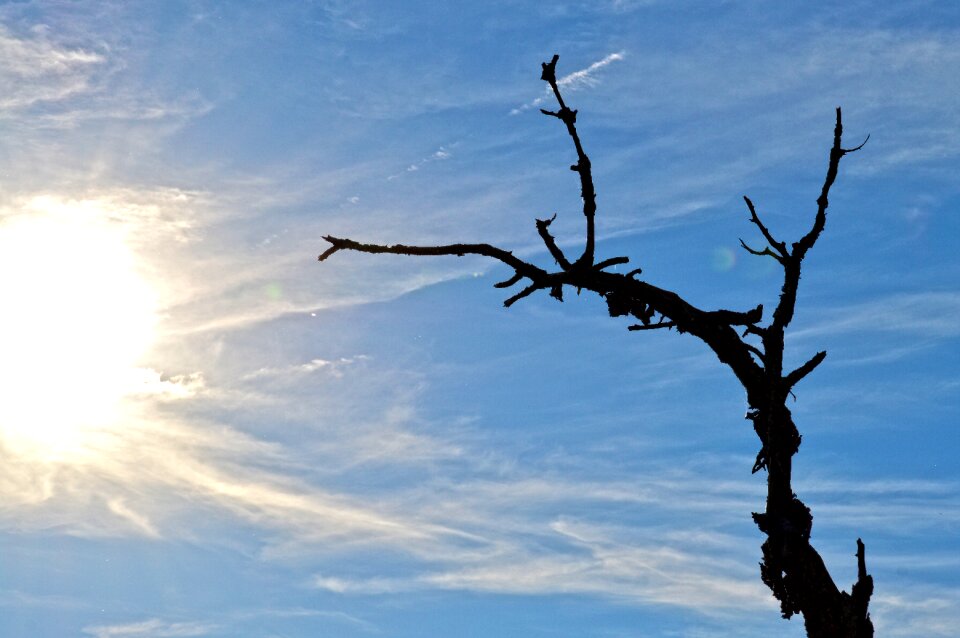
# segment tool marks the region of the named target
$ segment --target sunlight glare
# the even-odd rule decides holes
[[[3,310],[0,314],[0,383],[4,393],[0,409],[0,435],[5,446],[53,457],[84,445],[85,435],[114,425],[118,403],[129,387],[129,379],[137,360],[150,345],[155,322],[153,290],[137,272],[135,256],[125,244],[122,230],[103,213],[49,199],[32,202],[25,212],[0,220],[0,292]]]

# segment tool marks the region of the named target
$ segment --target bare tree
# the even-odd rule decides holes
[[[751,199],[744,197],[752,221],[764,239],[763,249],[756,249],[741,240],[742,247],[751,254],[774,259],[784,271],[780,297],[770,320],[764,324],[762,304],[747,311],[699,309],[674,292],[640,280],[641,268],[624,274],[606,270],[629,261],[627,257],[595,259],[595,218],[597,207],[590,160],[584,150],[576,126],[577,111],[569,108],[561,96],[555,72],[558,55],[548,63],[543,63],[541,79],[549,84],[560,108],[556,111],[540,110],[563,123],[576,151],[577,162],[570,167],[579,177],[586,226],[584,250],[573,262],[559,248],[549,229],[552,219],[536,220],[537,231],[560,270],[543,269],[500,248],[485,243],[426,246],[368,244],[332,236],[323,237],[331,246],[318,257],[321,262],[340,250],[420,256],[480,255],[496,259],[514,270],[512,276],[494,286],[505,289],[523,282],[527,285],[503,302],[506,307],[542,289],[561,302],[565,286],[594,292],[605,299],[611,317],[630,316],[639,321],[627,329],[635,331],[670,329],[693,335],[705,343],[736,376],[745,389],[749,406],[746,418],[751,421],[761,445],[751,472],[766,471],[768,487],[765,512],[752,514],[756,525],[767,537],[762,546],[761,578],[779,601],[784,619],[801,612],[809,638],[865,638],[873,636],[873,626],[867,610],[874,584],[865,567],[865,545],[857,538],[858,575],[850,593],[838,589],[818,552],[810,544],[812,516],[808,507],[794,494],[791,484],[792,460],[802,440],[786,402],[794,386],[825,360],[826,352],[820,351],[796,369],[785,371],[783,365],[785,331],[793,318],[802,262],[825,228],[829,191],[836,178],[841,157],[862,147],[846,149],[841,146],[842,129],[841,110],[837,108],[832,148],[812,227],[795,243],[779,241],[761,219]]]

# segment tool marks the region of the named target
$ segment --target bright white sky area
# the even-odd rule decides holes
[[[773,307],[780,287],[775,262],[741,251],[738,239],[759,243],[741,196],[749,194],[775,235],[792,242],[810,227],[826,167],[837,106],[843,106],[846,146],[870,142],[842,162],[823,236],[807,259],[786,359],[795,366],[823,348],[828,359],[797,387],[792,409],[803,436],[793,487],[814,512],[813,540],[842,588],[856,578],[855,540],[862,536],[877,589],[871,607],[878,637],[952,637],[960,623],[960,364],[960,4],[949,2],[418,2],[27,1],[0,4],[0,636],[35,638],[568,637],[800,638],[802,619],[784,621],[759,576],[761,535],[749,515],[763,508],[766,476],[749,474],[758,448],[735,377],[696,339],[671,332],[632,333],[596,299],[569,291],[563,305],[541,293],[504,310],[506,268],[480,259],[417,259],[340,253],[320,265],[324,233],[388,243],[491,242],[548,267],[552,261],[537,237],[533,219],[558,215],[552,231],[576,255],[583,233],[574,151],[562,125],[538,112],[551,105],[539,69],[554,54],[597,181],[599,259],[627,254],[648,280],[708,309]]]

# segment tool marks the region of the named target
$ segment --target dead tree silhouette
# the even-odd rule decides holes
[[[750,198],[744,197],[752,222],[766,243],[759,251],[741,240],[742,247],[751,254],[774,259],[784,271],[781,293],[771,319],[764,324],[762,304],[747,311],[699,309],[676,293],[639,279],[641,268],[622,275],[606,269],[630,261],[624,256],[595,260],[595,233],[596,197],[590,162],[576,129],[577,111],[569,108],[562,98],[556,78],[557,55],[548,63],[543,63],[541,79],[549,84],[559,106],[558,111],[540,110],[563,123],[576,151],[577,162],[570,167],[579,177],[586,226],[584,251],[573,262],[564,254],[549,231],[552,219],[536,220],[537,231],[560,270],[547,270],[515,256],[509,251],[484,243],[427,246],[367,244],[332,236],[323,237],[331,246],[319,256],[320,262],[343,250],[416,256],[481,255],[497,260],[514,270],[512,276],[494,286],[505,289],[524,282],[526,286],[503,302],[507,307],[542,289],[561,302],[565,286],[592,291],[605,299],[611,317],[630,316],[639,321],[627,329],[637,331],[671,329],[698,337],[731,369],[746,391],[749,408],[747,415],[761,443],[752,472],[767,471],[766,511],[752,514],[756,525],[767,537],[762,546],[761,578],[779,601],[784,619],[801,612],[809,638],[866,638],[874,635],[868,607],[874,584],[866,569],[864,544],[857,538],[858,577],[849,594],[838,588],[817,551],[810,544],[812,512],[791,490],[792,460],[802,440],[786,402],[792,388],[822,362],[827,354],[821,350],[796,369],[785,371],[783,365],[785,331],[793,318],[802,262],[825,228],[828,195],[843,157],[863,147],[843,149],[841,110],[837,108],[833,142],[812,228],[792,245],[778,240],[762,220]]]

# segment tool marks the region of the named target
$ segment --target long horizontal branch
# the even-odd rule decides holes
[[[481,255],[495,259],[513,268],[518,274],[535,279],[546,277],[548,273],[540,268],[518,258],[509,251],[487,244],[453,244],[434,246],[416,246],[400,244],[386,245],[363,243],[348,239],[328,235],[323,238],[332,245],[318,257],[318,261],[323,261],[342,249],[374,254],[392,254],[416,256],[463,256],[467,254]]]
[[[554,297],[562,301],[561,287],[565,285],[594,292],[606,299],[611,315],[631,315],[645,320],[645,326],[653,314],[660,315],[662,322],[682,333],[689,333],[703,340],[734,372],[748,390],[756,386],[762,370],[749,353],[756,350],[743,341],[733,326],[753,324],[761,320],[762,306],[743,312],[724,310],[706,311],[696,307],[675,293],[634,278],[635,271],[628,274],[607,272],[600,269],[615,263],[623,263],[624,257],[607,260],[592,267],[574,267],[567,271],[549,272],[517,257],[508,251],[485,243],[466,243],[431,246],[417,246],[401,244],[387,245],[363,243],[349,239],[325,236],[331,246],[318,257],[322,262],[341,249],[372,254],[393,254],[413,256],[451,256],[478,255],[493,258],[513,268],[514,275],[495,286],[502,288],[519,283],[523,279],[529,280],[529,285],[504,302],[507,306],[539,290],[548,289]]]

